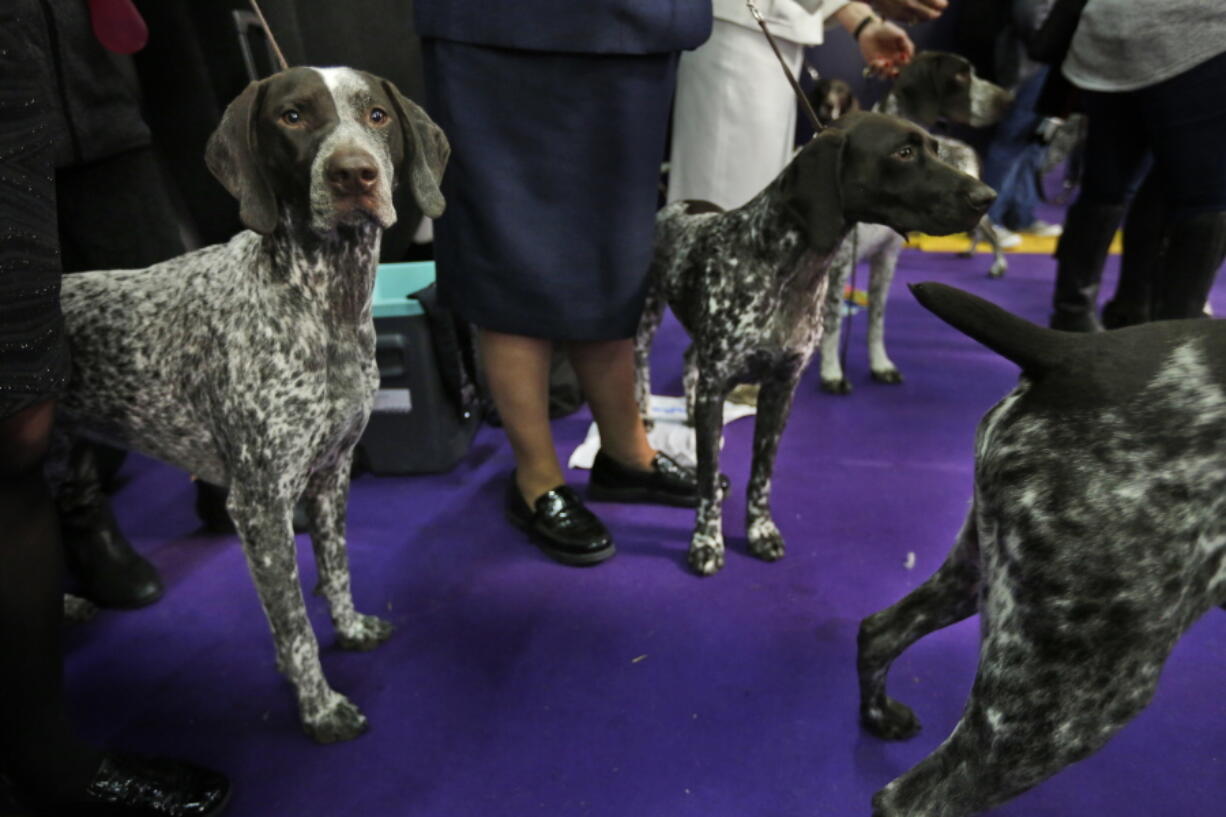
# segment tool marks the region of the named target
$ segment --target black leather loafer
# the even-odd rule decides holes
[[[524,500],[513,473],[507,487],[505,502],[506,516],[511,523],[525,531],[544,553],[560,563],[576,566],[591,566],[607,560],[616,553],[610,534],[599,518],[585,507],[578,495],[567,486],[563,485],[544,494],[530,508]]]
[[[652,462],[652,470],[645,471],[625,466],[599,450],[594,461],[589,480],[588,495],[592,500],[617,502],[650,503],[692,508],[698,505],[697,479],[695,469],[680,464],[663,452],[657,452]],[[728,485],[727,476],[720,474],[721,484],[726,492]]]
[[[36,807],[35,814],[59,817],[216,817],[224,812],[230,797],[230,785],[226,777],[218,773],[179,761],[107,753],[87,788],[84,800],[47,808]]]

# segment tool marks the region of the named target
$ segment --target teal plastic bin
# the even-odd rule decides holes
[[[474,416],[464,414],[446,392],[441,378],[428,319],[415,294],[431,286],[435,277],[433,262],[380,264],[375,283],[372,308],[376,332],[376,357],[380,374],[380,385],[372,414],[356,452],[359,466],[379,476],[442,472],[450,469],[466,454],[479,420]]]

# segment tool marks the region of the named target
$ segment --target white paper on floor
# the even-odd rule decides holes
[[[692,466],[696,464],[696,447],[694,429],[685,424],[686,416],[685,399],[681,397],[652,395],[650,405],[650,415],[654,423],[648,435],[649,441],[654,448],[667,454],[682,464]],[[600,445],[599,430],[592,422],[585,439],[574,451],[569,459],[568,468],[590,469]],[[725,425],[737,419],[755,414],[756,407],[739,403],[725,402],[723,420]]]

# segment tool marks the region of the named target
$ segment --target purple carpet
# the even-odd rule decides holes
[[[816,364],[802,383],[775,472],[775,510],[790,551],[782,562],[765,565],[746,554],[743,504],[753,423],[743,420],[728,428],[723,467],[735,484],[725,517],[730,556],[722,574],[699,580],[683,564],[693,512],[641,506],[595,505],[617,537],[619,556],[597,569],[572,569],[549,562],[502,520],[499,503],[512,456],[499,431],[483,429],[466,460],[451,474],[412,478],[359,478],[353,485],[348,536],[358,606],[393,619],[399,632],[375,653],[351,654],[336,650],[322,600],[309,597],[330,681],[365,710],[373,729],[354,743],[317,747],[300,732],[289,687],[275,671],[270,636],[236,540],[198,535],[188,476],[159,464],[130,459],[117,503],[122,526],[168,579],[167,598],[145,611],[105,614],[70,633],[68,666],[75,713],[88,737],[110,746],[183,756],[228,771],[235,782],[233,817],[489,817],[850,817],[869,814],[871,794],[934,749],[956,723],[972,680],[979,637],[974,619],[922,640],[894,666],[891,691],[916,709],[926,729],[909,743],[888,744],[863,733],[856,722],[855,635],[860,618],[897,600],[937,568],[959,527],[970,496],[973,434],[977,420],[1015,381],[1016,369],[941,323],[913,302],[903,284],[934,278],[969,289],[1036,321],[1046,319],[1054,261],[1014,254],[1005,280],[987,280],[988,259],[905,252],[888,316],[889,349],[907,381],[898,387],[868,381],[863,314],[852,321],[848,373],[857,391],[848,398],[820,394]],[[1220,815],[1226,798],[1226,724],[1221,718],[1226,618],[1212,614],[1195,626],[1173,653],[1153,705],[1100,753],[993,813],[1002,817]],[[657,346],[657,391],[678,394],[682,331],[669,322]],[[559,449],[568,454],[586,430],[589,416],[581,414],[555,424]],[[304,582],[310,589],[315,574],[306,537],[300,537]],[[1215,294],[1218,315],[1226,314],[1226,288]]]

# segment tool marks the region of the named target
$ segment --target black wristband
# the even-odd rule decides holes
[[[852,35],[854,40],[858,42],[860,36],[865,28],[870,24],[879,20],[874,15],[870,14],[860,21],[853,31]]]

